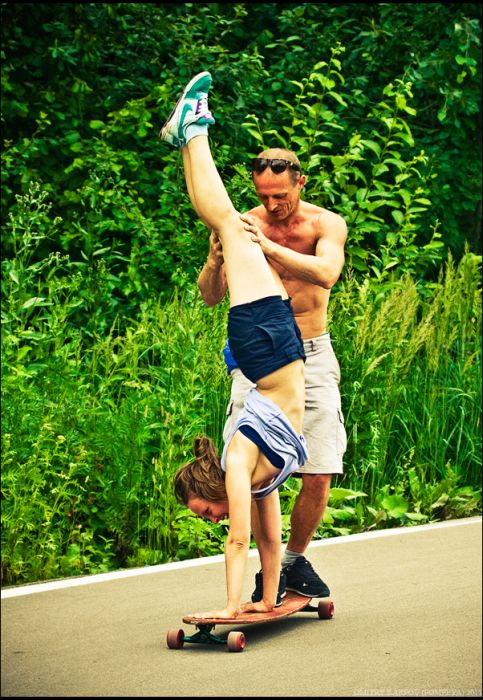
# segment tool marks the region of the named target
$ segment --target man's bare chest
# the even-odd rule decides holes
[[[265,236],[278,245],[285,247],[303,254],[311,255],[315,255],[316,251],[317,238],[312,226],[309,225],[282,227],[265,224],[261,226],[262,230]]]

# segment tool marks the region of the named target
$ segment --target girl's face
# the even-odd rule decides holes
[[[204,518],[211,520],[215,524],[229,517],[229,507],[227,499],[215,502],[192,496],[188,501],[187,505],[190,510],[198,516]]]

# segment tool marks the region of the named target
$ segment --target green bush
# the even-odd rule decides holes
[[[205,309],[194,282],[208,250],[207,232],[189,207],[179,153],[158,139],[158,132],[183,84],[197,71],[209,69],[215,79],[210,102],[217,121],[210,134],[216,161],[236,207],[243,211],[257,203],[246,164],[264,146],[284,145],[298,152],[308,178],[303,197],[340,213],[348,222],[347,263],[331,298],[330,328],[342,370],[342,397],[349,439],[344,476],[336,480],[319,538],[378,527],[465,516],[481,511],[481,257],[481,6],[473,4],[153,4],[2,4],[2,60],[2,500],[2,583],[9,584],[211,554],[220,551],[226,525],[213,526],[193,517],[172,498],[172,475],[190,457],[194,435],[205,431],[220,445],[230,382],[222,361],[227,305]],[[285,539],[288,535],[290,511],[301,484],[293,477],[281,491]]]

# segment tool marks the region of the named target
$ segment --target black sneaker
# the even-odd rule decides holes
[[[308,597],[313,597],[322,598],[330,595],[330,591],[328,587],[320,578],[313,569],[309,561],[303,556],[299,556],[294,563],[284,567],[283,570],[286,575],[286,588]]]
[[[260,602],[263,598],[263,578],[262,571],[259,571],[255,577],[255,590],[251,597],[252,602]],[[281,607],[283,597],[286,595],[285,589],[286,579],[285,573],[281,571],[279,586],[275,607]]]

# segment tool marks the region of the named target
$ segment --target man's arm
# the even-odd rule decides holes
[[[206,305],[210,307],[219,303],[224,297],[228,288],[224,266],[222,246],[220,241],[214,232],[212,231],[209,238],[210,246],[208,256],[205,264],[198,277],[197,283],[202,298]]]
[[[343,218],[332,212],[330,222],[326,222],[316,245],[315,255],[304,254],[273,242],[265,236],[253,218],[248,215],[240,216],[246,225],[245,229],[252,234],[252,240],[259,243],[266,257],[282,266],[295,277],[330,290],[338,279],[342,270],[345,258],[344,247],[347,236],[347,227]]]

